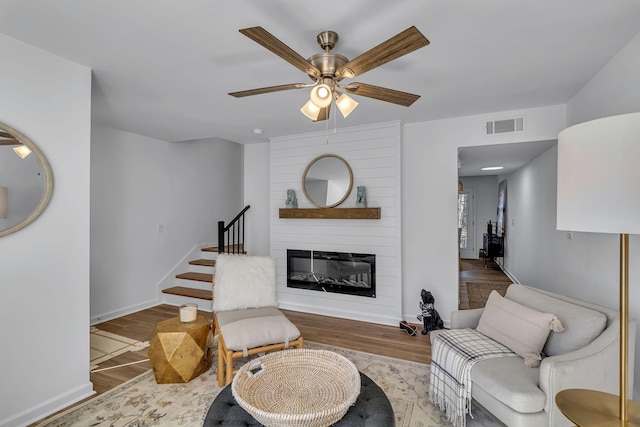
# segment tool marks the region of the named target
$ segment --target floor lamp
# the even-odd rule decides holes
[[[640,426],[640,402],[628,400],[628,235],[640,233],[640,112],[608,117],[578,124],[560,132],[558,139],[557,229],[584,232],[620,234],[620,396],[591,390],[575,389],[564,390],[556,395],[556,403],[564,415],[579,426]]]

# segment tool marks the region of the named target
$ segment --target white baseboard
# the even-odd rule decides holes
[[[0,427],[24,427],[36,422],[71,405],[95,394],[92,383],[89,382],[84,385],[68,391],[58,396],[41,403],[36,406],[32,407],[10,417],[0,420]]]
[[[503,272],[512,282],[513,283],[520,284],[519,280],[507,269],[502,266],[500,266],[500,267]]]
[[[114,311],[101,314],[94,316],[90,317],[90,325],[92,326],[98,323],[104,322],[110,320],[123,316],[136,312],[159,305],[161,302],[155,299],[138,304],[120,309]]]
[[[286,303],[280,303],[279,308],[283,309],[321,315],[341,318],[366,322],[393,326],[397,326],[399,322],[399,318],[393,318],[379,315],[369,312],[359,312],[335,310],[310,305]]]

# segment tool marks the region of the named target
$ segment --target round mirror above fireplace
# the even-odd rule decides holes
[[[350,193],[353,185],[353,174],[351,168],[345,159],[339,156],[331,154],[324,154],[312,160],[307,166],[304,172],[302,180],[302,186],[305,197],[315,206],[321,208],[338,206],[346,200]]]

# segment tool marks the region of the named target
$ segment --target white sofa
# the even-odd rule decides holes
[[[559,391],[569,388],[582,388],[598,390],[619,395],[619,312],[614,310],[523,285],[513,284],[507,289],[506,298],[536,310],[556,314],[566,329],[562,332],[551,332],[544,348],[545,356],[538,368],[527,367],[521,357],[509,357],[489,359],[478,362],[471,368],[472,399],[507,426],[573,426],[558,409],[555,402],[555,396]],[[475,329],[483,312],[482,308],[478,309],[454,311],[451,316],[451,329],[468,328]],[[636,325],[635,320],[629,320],[629,394],[633,394],[634,364]],[[441,331],[432,331],[430,339],[433,347],[434,340]]]

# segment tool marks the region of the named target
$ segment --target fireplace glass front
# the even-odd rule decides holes
[[[287,287],[371,297],[375,298],[375,254],[365,254],[302,250],[289,250],[287,252]]]

